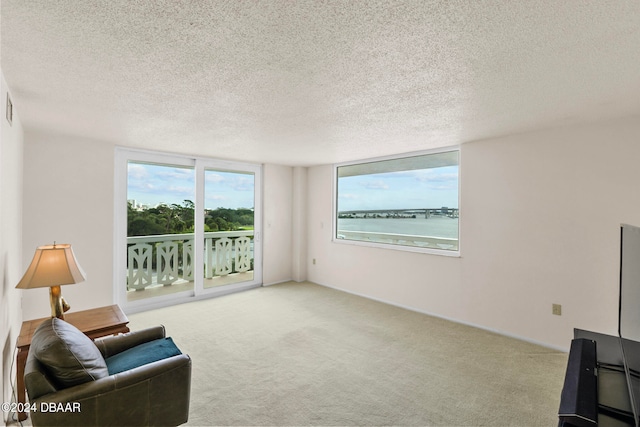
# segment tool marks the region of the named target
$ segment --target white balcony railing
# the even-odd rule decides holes
[[[158,285],[168,286],[179,281],[185,281],[190,282],[194,280],[194,271],[193,234],[169,234],[163,235],[127,237],[127,290],[143,290],[149,286]],[[252,270],[253,252],[253,230],[217,232],[204,233],[205,241],[204,250],[205,272],[205,278],[209,279],[215,276],[224,276],[234,273],[246,272]]]
[[[454,251],[458,250],[458,238],[448,238],[427,236],[399,234],[375,232],[356,231],[338,230],[337,235],[339,239],[370,242],[412,246],[417,247],[445,250],[450,250]]]

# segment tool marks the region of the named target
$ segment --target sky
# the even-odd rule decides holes
[[[458,165],[445,167],[395,172],[361,175],[338,178],[338,211],[361,210],[396,209],[441,208],[441,207],[458,208]]]
[[[174,204],[182,205],[184,200],[195,201],[195,169],[172,166],[166,166],[129,162],[128,167],[128,187],[127,200],[135,199],[138,205],[146,205],[155,206],[161,203],[169,205]],[[205,209],[214,209],[221,207],[234,209],[254,207],[254,178],[252,174],[205,170]]]
[[[451,208],[458,208],[458,166],[352,176],[339,178],[338,211],[377,209],[439,208],[445,206]],[[194,189],[194,169],[188,168],[156,165],[130,162],[128,166],[128,200],[135,199],[137,204],[154,206],[161,203],[182,205],[184,200],[195,200]],[[207,170],[205,174],[205,209],[214,209],[220,207],[236,209],[237,208],[254,208],[254,178],[252,174]]]

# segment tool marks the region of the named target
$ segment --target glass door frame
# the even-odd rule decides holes
[[[262,165],[232,161],[116,147],[115,157],[114,190],[114,246],[113,299],[127,314],[222,295],[262,286]],[[193,167],[195,175],[195,198],[193,254],[194,270],[194,285],[192,290],[135,301],[128,301],[125,283],[127,263],[127,201],[128,165],[130,161],[135,162],[184,167]],[[232,172],[252,173],[254,177],[254,205],[253,280],[204,289],[204,233],[205,193],[204,182],[205,170],[216,170]]]

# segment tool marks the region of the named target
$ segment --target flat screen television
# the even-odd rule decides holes
[[[636,426],[640,426],[640,297],[640,227],[622,224],[620,240],[620,285],[619,318],[619,334],[622,350],[624,367],[631,406]]]
[[[575,329],[561,402],[559,414],[561,425],[611,427],[609,426],[640,427],[640,227],[624,224],[620,224],[619,291],[619,311],[618,336],[605,334],[579,329]],[[595,387],[590,383],[595,370],[597,382]],[[572,358],[574,342],[578,355]],[[595,364],[598,368],[592,369]]]

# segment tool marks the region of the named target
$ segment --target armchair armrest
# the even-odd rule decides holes
[[[120,335],[112,336],[100,339],[94,341],[104,358],[112,356],[130,348],[144,343],[165,337],[165,329],[163,325],[153,327]]]

